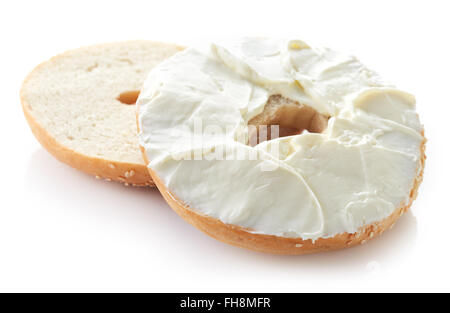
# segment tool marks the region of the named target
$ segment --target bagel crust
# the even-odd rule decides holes
[[[363,227],[357,233],[342,233],[329,238],[320,238],[316,240],[304,240],[300,238],[291,238],[260,234],[254,233],[247,229],[234,225],[224,223],[214,218],[197,213],[186,205],[169,191],[155,172],[149,170],[155,184],[167,202],[178,215],[195,227],[210,236],[225,243],[255,251],[274,254],[291,255],[302,255],[342,249],[364,244],[369,240],[375,238],[394,226],[396,222],[410,207],[417,196],[418,190],[423,178],[423,172],[426,158],[425,151],[426,138],[424,139],[421,146],[421,159],[419,173],[414,182],[414,185],[410,192],[408,203],[397,208],[390,216],[383,220]],[[144,158],[148,165],[148,160],[144,149],[142,149]]]
[[[103,44],[71,50],[52,58],[36,67],[25,80],[20,91],[20,98],[25,117],[34,135],[43,147],[56,158],[74,168],[103,180],[120,182],[126,185],[139,186],[155,186],[141,157],[136,138],[136,130],[134,120],[134,107],[118,98],[120,93],[130,91],[137,94],[149,70],[161,61],[182,49],[176,45],[146,41],[129,41],[125,42]],[[92,120],[92,129],[88,128],[83,132],[76,133],[77,128],[83,130],[86,125],[78,124],[79,115],[72,113],[81,111],[81,117],[89,116]],[[93,87],[106,89],[106,95],[101,93],[81,101],[79,96]],[[72,107],[80,106],[63,118],[60,111],[66,110],[68,103],[72,103]],[[92,148],[80,148],[82,137],[89,137]],[[49,108],[47,99],[53,95],[59,96],[59,101]],[[108,121],[103,121],[102,115],[107,117],[113,113],[124,118]],[[123,157],[112,153],[121,146],[131,152],[125,152]],[[62,139],[61,132],[66,136],[73,131],[78,135],[70,136],[72,143]],[[53,74],[62,76],[68,80],[61,82],[52,78]],[[99,136],[91,130],[100,127]],[[59,119],[64,121],[52,126]],[[130,122],[127,121],[127,116],[131,117]],[[100,107],[99,99],[104,106]],[[110,142],[103,138],[111,138]]]
[[[24,114],[33,134],[42,146],[58,160],[78,170],[94,176],[98,179],[103,179],[107,181],[114,181],[133,186],[140,187],[147,186],[156,187],[145,165],[131,163],[113,162],[103,159],[84,155],[64,146],[57,141],[32,117],[31,113],[27,108],[26,102],[22,99],[22,105]],[[131,177],[123,173],[135,173]]]

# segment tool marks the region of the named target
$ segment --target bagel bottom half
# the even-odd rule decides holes
[[[20,91],[20,97],[24,114],[33,133],[42,146],[59,160],[77,169],[102,179],[115,181],[134,186],[154,186],[150,176],[142,159],[138,144],[134,105],[144,81],[151,69],[164,60],[184,48],[173,44],[137,40],[133,41],[101,44],[68,51],[54,57],[36,67],[25,80]]]
[[[173,194],[164,184],[155,172],[150,169],[149,170],[154,182],[166,201],[177,214],[195,227],[214,238],[225,243],[255,251],[275,254],[294,255],[300,255],[341,249],[355,246],[366,243],[367,241],[380,235],[385,231],[393,227],[399,217],[406,213],[417,196],[418,189],[423,177],[423,172],[426,158],[425,151],[426,138],[424,139],[421,146],[421,156],[420,169],[409,195],[409,201],[399,206],[390,216],[383,220],[361,227],[357,233],[341,233],[329,238],[320,238],[316,240],[304,240],[301,238],[291,238],[253,233],[249,230],[236,225],[226,224],[219,220],[199,213],[185,204]],[[149,165],[149,161],[144,150],[141,146],[145,162]]]

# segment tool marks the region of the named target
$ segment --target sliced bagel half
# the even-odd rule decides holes
[[[130,41],[125,42],[102,44],[69,51],[54,57],[36,67],[24,81],[20,94],[23,110],[32,131],[42,146],[59,160],[77,169],[102,179],[115,181],[137,186],[155,186],[143,161],[136,135],[135,103],[142,85],[149,71],[159,63],[182,49],[177,45],[148,41]]]

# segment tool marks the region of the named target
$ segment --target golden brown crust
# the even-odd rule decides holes
[[[426,158],[425,151],[426,138],[424,137],[421,147],[421,154],[420,167],[411,190],[408,203],[397,208],[390,216],[383,220],[363,227],[357,233],[342,233],[330,238],[320,238],[316,240],[304,240],[300,238],[289,238],[270,235],[256,234],[249,231],[239,226],[224,223],[214,218],[197,213],[186,205],[171,193],[162,182],[155,172],[149,169],[151,175],[155,184],[167,202],[176,213],[188,222],[205,233],[216,239],[229,244],[255,251],[275,254],[294,255],[301,255],[347,248],[366,243],[367,241],[380,235],[388,229],[392,228],[398,218],[407,212],[413,201],[417,196],[417,192],[420,184],[423,178],[423,172]],[[150,163],[142,147],[141,147],[146,164]]]
[[[95,176],[95,178],[115,181],[134,186],[155,186],[145,165],[134,164],[110,161],[81,154],[60,144],[40,125],[36,121],[32,116],[27,107],[26,101],[21,97],[24,114],[33,133],[42,146],[60,161],[65,163],[76,169]]]

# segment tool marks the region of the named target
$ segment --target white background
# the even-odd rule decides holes
[[[449,185],[449,150],[450,30],[448,1],[298,1],[192,1],[2,1],[0,5],[0,76],[2,104],[1,112],[0,285],[1,291],[140,291],[219,292],[259,291],[286,292],[323,291],[450,291],[450,254],[448,237],[450,228]],[[243,35],[294,36],[356,55],[365,63],[401,88],[414,93],[418,100],[418,109],[429,140],[425,177],[412,211],[402,218],[393,230],[366,245],[348,250],[301,257],[267,255],[229,246],[208,237],[181,220],[165,203],[156,190],[127,188],[119,184],[99,181],[58,162],[40,146],[30,132],[22,113],[18,96],[21,83],[29,71],[39,63],[64,50],[90,44],[129,39],[149,39],[187,44],[208,38]]]

